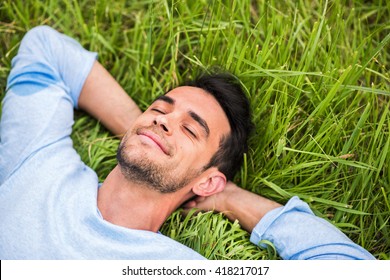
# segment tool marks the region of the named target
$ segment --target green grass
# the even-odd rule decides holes
[[[98,52],[100,60],[143,110],[158,95],[209,66],[219,65],[236,74],[242,81],[251,102],[256,130],[250,141],[250,150],[245,159],[245,164],[235,181],[245,188],[283,203],[295,194],[307,202],[317,215],[328,220],[380,259],[390,259],[390,136],[390,96],[390,2],[384,0],[362,1],[313,1],[309,0],[229,1],[129,1],[87,0],[73,1],[4,0],[0,9],[0,95],[2,99],[11,61],[25,32],[36,25],[47,24],[79,40],[85,47]],[[183,217],[176,211],[161,228],[163,233],[191,247],[210,259],[270,259],[279,258],[272,249],[262,250],[249,243],[249,235],[235,223],[228,222],[222,215],[208,213]],[[72,136],[76,147],[84,161],[98,172],[102,181],[115,164],[115,154],[118,141],[95,121],[82,113],[78,113]]]

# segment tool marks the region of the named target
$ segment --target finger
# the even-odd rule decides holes
[[[197,202],[193,200],[192,200],[190,201],[189,201],[184,204],[183,205],[184,208],[192,208],[196,206]]]
[[[198,210],[200,209],[192,208],[182,208],[181,210],[180,208],[180,212],[183,216],[187,216],[190,213],[196,214],[202,211]]]
[[[205,197],[198,196],[186,202],[182,205],[182,207],[189,208],[197,207],[195,206],[199,203],[200,203],[206,199]]]

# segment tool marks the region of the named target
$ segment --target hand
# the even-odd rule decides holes
[[[229,181],[226,185],[223,191],[207,197],[202,196],[198,196],[184,204],[183,207],[186,214],[190,209],[195,208],[199,209],[199,211],[209,211],[224,212],[226,209],[225,203],[228,196],[230,196],[233,191],[234,193],[234,188],[240,188],[233,183]]]
[[[192,208],[196,208],[202,211],[215,211],[224,213],[230,221],[239,220],[241,226],[249,232],[251,232],[256,225],[266,213],[281,206],[281,205],[273,201],[243,189],[231,182],[228,182],[223,191],[208,197],[197,197],[183,205],[186,214]]]

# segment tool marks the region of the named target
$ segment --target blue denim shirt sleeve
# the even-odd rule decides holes
[[[266,214],[253,230],[251,236],[251,242],[261,247],[267,246],[261,243],[262,240],[267,240],[273,243],[279,255],[284,259],[300,260],[307,259],[375,259],[371,254],[360,246],[351,241],[348,237],[333,225],[325,220],[314,215],[308,205],[297,197],[292,197],[285,206],[273,210]]]

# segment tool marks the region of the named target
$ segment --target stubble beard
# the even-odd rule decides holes
[[[204,170],[196,170],[192,169],[188,171],[186,175],[181,178],[176,177],[169,169],[169,166],[163,166],[153,161],[145,156],[141,156],[130,158],[126,152],[126,141],[122,141],[118,147],[117,156],[117,160],[122,173],[127,181],[146,186],[148,188],[163,193],[172,193],[181,189],[187,185]]]

